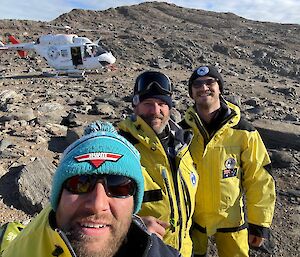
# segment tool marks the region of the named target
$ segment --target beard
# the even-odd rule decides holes
[[[141,115],[141,118],[154,130],[156,134],[160,134],[163,132],[169,121],[169,117],[167,117],[161,114],[157,115]],[[159,121],[160,119],[160,125],[156,124],[158,119]]]
[[[126,234],[116,238],[111,238],[111,239],[107,241],[106,247],[97,251],[92,251],[88,249],[87,245],[92,239],[89,237],[84,235],[79,239],[81,240],[75,239],[76,238],[70,240],[70,242],[75,252],[78,257],[113,257],[117,252],[124,240],[126,236]]]
[[[73,249],[78,257],[113,257],[117,252],[124,241],[126,237],[128,231],[132,220],[131,217],[127,221],[117,225],[111,227],[111,233],[110,237],[102,239],[98,237],[97,238],[83,234],[80,230],[75,227],[71,227],[68,232],[66,232],[68,238]],[[100,244],[98,248],[92,250],[90,245]]]

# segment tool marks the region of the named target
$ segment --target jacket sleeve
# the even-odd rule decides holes
[[[269,156],[258,131],[255,131],[248,132],[247,139],[241,156],[242,166],[242,185],[245,191],[246,197],[246,202],[248,221],[250,229],[249,232],[263,237],[271,224],[274,212],[276,194],[275,191],[275,183],[273,178],[270,173],[271,169],[271,164]]]

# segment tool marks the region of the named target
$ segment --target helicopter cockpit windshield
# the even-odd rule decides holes
[[[85,52],[85,57],[96,57],[101,55],[102,54],[108,52],[105,49],[98,45],[85,45],[84,54]]]

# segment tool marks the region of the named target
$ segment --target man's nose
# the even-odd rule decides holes
[[[202,85],[199,87],[197,88],[204,90],[210,89],[209,88],[206,83],[202,83],[204,84],[200,84]]]
[[[159,104],[157,103],[153,103],[151,110],[151,112],[154,114],[158,114],[156,115],[160,114],[161,109]]]
[[[107,195],[103,184],[100,182],[98,182],[95,186],[95,188],[89,193],[88,194],[85,205],[85,207],[94,211],[95,213],[108,210],[110,205],[109,204],[109,199],[110,199]]]

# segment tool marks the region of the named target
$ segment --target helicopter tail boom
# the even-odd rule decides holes
[[[9,41],[13,44],[20,44],[20,41],[15,38],[14,36],[10,35],[8,37]],[[21,58],[25,58],[27,56],[27,52],[23,50],[17,50],[18,53]]]

